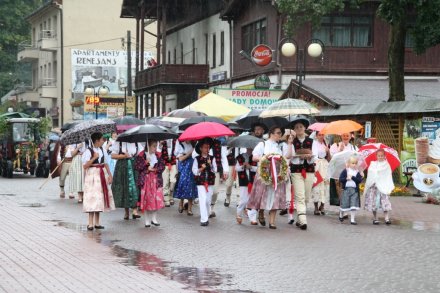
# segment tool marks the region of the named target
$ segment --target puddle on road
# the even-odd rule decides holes
[[[16,194],[10,193],[0,193],[0,196],[16,196]]]
[[[40,203],[20,203],[19,206],[22,207],[31,207],[35,208],[40,207],[45,207],[45,205]]]
[[[232,289],[216,289],[216,287],[231,287],[235,286],[232,282],[233,276],[230,274],[224,274],[218,269],[187,267],[178,266],[177,263],[166,261],[152,254],[136,250],[127,249],[115,244],[121,240],[110,240],[104,239],[101,233],[95,231],[91,233],[87,231],[87,226],[59,221],[56,226],[63,227],[81,232],[92,238],[97,242],[111,248],[111,252],[120,259],[121,263],[128,266],[132,266],[144,271],[158,273],[170,279],[185,285],[186,289],[195,290],[200,293],[207,292],[213,293],[216,292],[222,293],[231,292],[253,293],[253,291]]]

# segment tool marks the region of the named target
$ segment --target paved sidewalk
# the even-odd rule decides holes
[[[73,230],[58,227],[43,214],[35,211],[31,208],[21,207],[7,197],[3,195],[0,199],[0,212],[2,220],[0,227],[0,292],[143,292],[187,292],[181,284],[154,273],[148,273],[133,267],[127,266],[118,262],[118,258],[112,255],[109,248],[98,243]]]

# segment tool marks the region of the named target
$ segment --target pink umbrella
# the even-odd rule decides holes
[[[317,122],[312,124],[307,128],[310,130],[311,130],[319,132],[326,126],[329,124],[327,123],[323,123]]]
[[[117,132],[120,133],[125,132],[125,131],[133,128],[138,126],[140,125],[136,125],[132,124],[134,125],[116,125]]]
[[[180,141],[197,140],[208,137],[213,138],[225,136],[234,136],[235,133],[225,126],[221,124],[214,122],[202,122],[191,126],[184,131],[179,138]]]

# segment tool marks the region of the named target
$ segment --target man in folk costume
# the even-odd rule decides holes
[[[240,150],[241,149],[233,147],[228,149],[228,153],[227,157],[229,174],[230,174],[227,179],[225,184],[226,186],[226,197],[224,203],[224,207],[229,207],[231,201],[232,189],[235,182],[236,176],[234,176],[236,173],[235,167],[236,163],[236,158],[239,154]],[[239,196],[237,194],[237,205],[239,201]]]
[[[240,201],[237,207],[237,212],[236,219],[238,224],[242,224],[242,214],[248,202],[249,198],[249,193],[251,192],[255,176],[257,171],[257,167],[258,163],[252,160],[252,149],[247,149],[247,152],[241,154],[236,157],[236,164],[235,168],[237,172],[239,185],[240,195],[239,197]],[[257,225],[256,218],[256,211],[253,217],[249,217],[252,225]]]
[[[70,146],[65,146],[61,144],[59,150],[60,148],[60,150],[57,157],[57,163],[59,167],[60,171],[59,181],[60,191],[60,198],[65,198],[65,181],[69,171],[73,159]],[[69,198],[73,199],[74,197],[72,193],[69,197]],[[74,147],[73,145],[72,148]]]
[[[165,165],[165,168],[162,174],[163,182],[163,189],[165,204],[166,207],[169,207],[174,204],[173,193],[176,182],[177,168],[176,163],[177,159],[174,154],[176,142],[176,139],[168,139],[170,140],[165,140],[161,143],[162,147],[161,148],[161,157]]]
[[[223,180],[227,180],[229,173],[228,174],[229,168],[226,154],[227,152],[227,147],[221,145],[220,140],[214,138],[212,145],[212,154],[216,163],[217,168],[216,169],[215,185],[214,186],[211,205],[210,208],[210,213],[209,217],[211,218],[216,216],[214,211],[214,207],[218,197],[220,181]]]
[[[211,199],[213,194],[215,181],[216,178],[217,166],[214,156],[209,155],[209,150],[212,143],[212,139],[206,139],[199,141],[199,142],[195,150],[199,155],[195,157],[193,164],[192,169],[197,187],[199,202],[201,222],[201,226],[208,226],[209,222],[209,212],[211,203]]]
[[[312,188],[315,178],[315,161],[318,156],[318,152],[317,149],[313,149],[313,140],[305,135],[305,130],[309,125],[309,120],[302,118],[300,118],[293,121],[291,125],[292,125],[296,135],[295,139],[289,138],[288,143],[288,149],[286,157],[291,160],[290,166],[291,172],[291,177],[294,188],[296,202],[297,216],[297,221],[296,226],[303,230],[307,230],[306,206],[311,194]]]

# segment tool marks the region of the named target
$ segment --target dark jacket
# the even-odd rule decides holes
[[[342,189],[346,189],[345,188],[347,181],[347,169],[344,169],[341,173],[339,179]],[[360,191],[359,188],[359,184],[362,182],[363,178],[359,172],[357,172],[356,176],[351,176],[353,177],[351,179],[355,182],[356,186],[356,190],[359,194]]]

